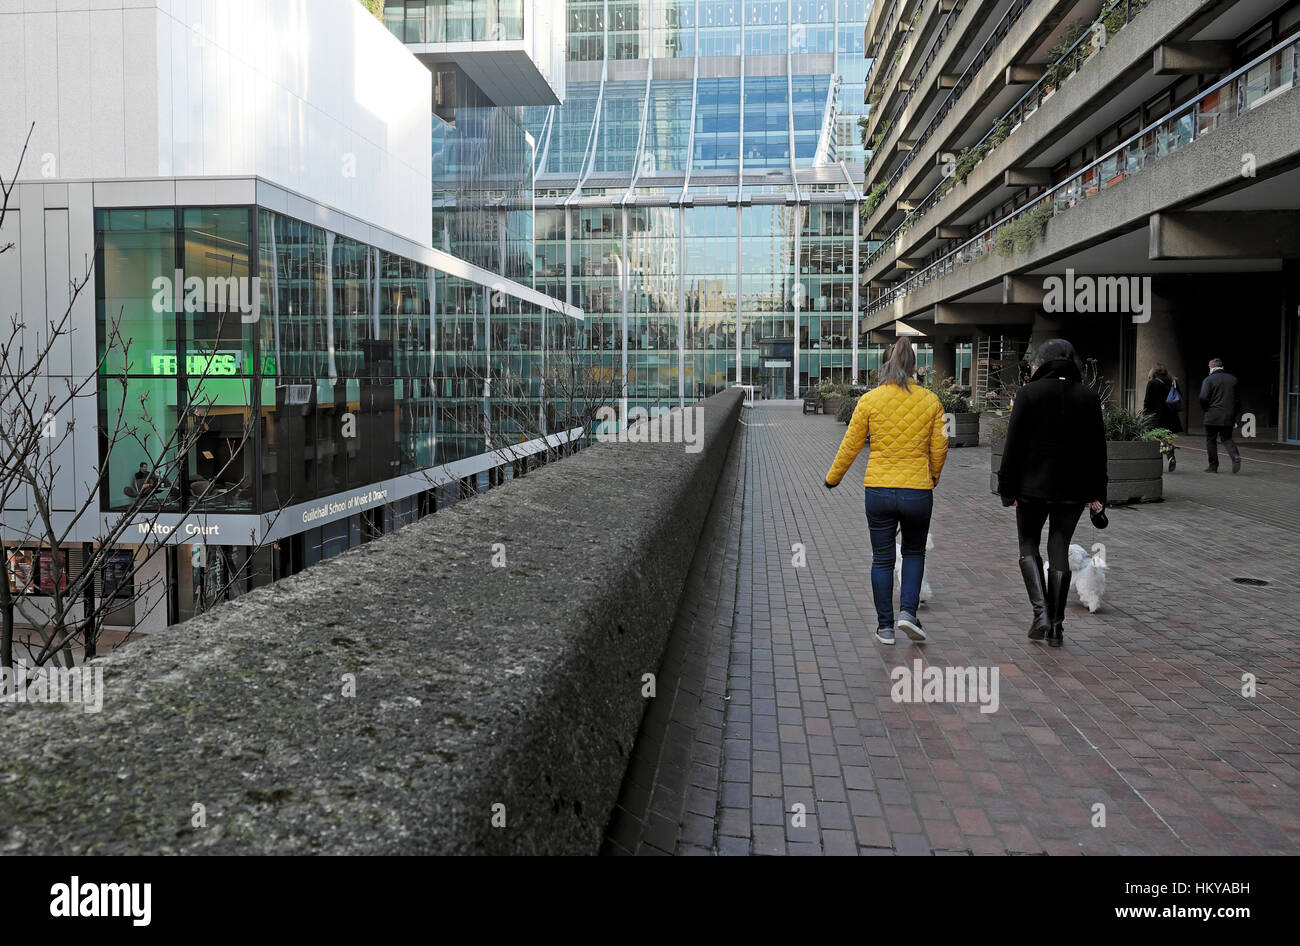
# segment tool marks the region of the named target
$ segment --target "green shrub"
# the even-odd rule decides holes
[[[936,395],[939,399],[945,413],[979,413],[978,409],[971,402],[969,398],[956,392],[956,379],[951,377],[941,381],[933,378],[927,379],[923,387]]]
[[[1076,20],[1066,26],[1061,40],[1047,51],[1046,55],[1052,62],[1047,71],[1048,79],[1051,84],[1058,87],[1071,76],[1077,64],[1085,56],[1084,44],[1070,52],[1071,48],[1090,29],[1090,24],[1083,20]]]
[[[1005,117],[995,123],[987,137],[976,145],[963,149],[957,156],[954,177],[957,181],[965,182],[971,172],[984,158],[1009,137],[1011,125]]]
[[[991,144],[990,150],[994,149],[1002,143],[1006,141],[1010,134],[1011,129],[1011,125],[1008,119],[1004,117],[998,120],[994,125],[988,139]]]
[[[871,143],[870,150],[874,152],[890,131],[893,123],[893,119],[891,119],[880,128]]]
[[[859,400],[859,396],[843,396],[840,401],[836,413],[836,419],[841,422],[847,425],[851,422],[852,416]]]
[[[869,216],[874,213],[884,196],[887,186],[887,182],[882,181],[875,186],[869,194],[865,202],[866,208],[866,214]]]
[[[954,176],[949,180],[964,183],[972,171],[989,151],[984,147],[988,142],[983,142],[977,145],[963,149],[957,156]]]
[[[1053,215],[1053,207],[1051,203],[1044,202],[1000,227],[995,234],[995,247],[1000,256],[1008,256],[1026,251],[1045,234],[1047,224]]]
[[[1149,439],[1146,435],[1152,431],[1152,418],[1142,412],[1120,408],[1108,407],[1103,409],[1103,421],[1107,441],[1116,441],[1131,442]]]
[[[1167,454],[1172,453],[1176,445],[1176,436],[1170,431],[1164,428],[1154,428],[1146,432],[1140,439],[1157,441],[1160,445],[1161,452]]]

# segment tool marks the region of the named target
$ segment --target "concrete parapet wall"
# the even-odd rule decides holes
[[[0,842],[8,853],[370,853],[596,853],[644,710],[643,675],[656,672],[698,539],[741,412],[741,392],[733,388],[692,409],[704,417],[703,449],[689,453],[682,444],[600,444],[135,644],[103,659],[103,712],[89,713],[75,704],[2,704],[7,749],[0,767]]]

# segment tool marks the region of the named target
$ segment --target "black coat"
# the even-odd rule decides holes
[[[1235,424],[1238,413],[1238,406],[1236,392],[1238,382],[1235,376],[1221,370],[1212,372],[1203,383],[1200,394],[1200,402],[1204,412],[1203,423],[1207,426],[1231,426]]]
[[[1159,377],[1149,379],[1145,393],[1142,411],[1154,418],[1154,427],[1166,429],[1173,433],[1181,433],[1183,429],[1179,412],[1169,407],[1166,400],[1170,391],[1171,385]]]
[[[1009,423],[999,475],[999,491],[1005,506],[1018,499],[1078,503],[1105,500],[1107,484],[1107,456],[1104,426],[1099,397],[1082,383],[1079,369],[1072,360],[1057,360],[1041,366],[1016,397]]]

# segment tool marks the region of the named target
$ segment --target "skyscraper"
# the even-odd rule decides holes
[[[769,397],[789,397],[824,380],[846,381],[867,370],[868,351],[859,341],[859,294],[856,289],[863,152],[856,121],[863,112],[863,36],[870,0],[570,0],[566,6],[567,50],[566,93],[563,105],[528,106],[523,121],[535,141],[535,286],[585,309],[581,348],[588,359],[626,374],[628,404],[676,403],[704,397],[734,382],[754,385]]]

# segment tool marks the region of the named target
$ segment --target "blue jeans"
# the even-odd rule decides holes
[[[894,623],[893,600],[893,577],[896,556],[895,539],[901,525],[902,569],[900,603],[900,611],[915,616],[918,608],[925,561],[925,547],[933,506],[933,493],[929,490],[899,488],[867,487],[865,505],[873,551],[871,582],[879,627],[892,627]]]

